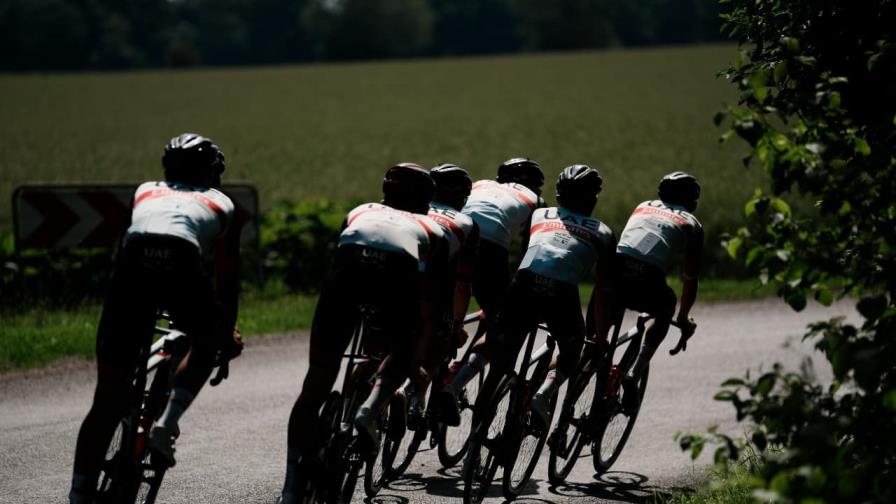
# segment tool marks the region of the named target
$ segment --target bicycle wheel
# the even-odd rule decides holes
[[[364,461],[365,468],[364,479],[364,486],[365,494],[370,498],[376,496],[385,484],[388,471],[392,463],[392,457],[395,453],[396,444],[389,445],[389,441],[387,433],[395,429],[390,429],[390,419],[391,417],[388,410],[382,416],[379,423],[380,428],[378,432],[379,440],[379,450]],[[401,443],[401,437],[394,441]]]
[[[395,480],[403,474],[410,465],[427,434],[427,425],[423,418],[419,418],[413,425],[396,426],[387,430],[383,448],[384,454],[388,454],[388,462],[386,476],[389,481]],[[408,419],[408,404],[407,397],[400,393],[390,406],[390,415],[402,414]],[[403,409],[400,413],[397,410],[393,412],[392,408]]]
[[[610,469],[621,453],[631,433],[640,410],[646,388],[649,372],[649,367],[645,367],[638,383],[638,407],[627,415],[622,409],[618,394],[609,399],[608,410],[602,420],[600,428],[596,430],[596,440],[592,446],[593,462],[594,469],[598,474],[602,474]]]
[[[515,499],[520,493],[528,482],[536,466],[547,439],[547,432],[552,422],[553,410],[557,400],[557,392],[555,391],[549,403],[549,413],[547,427],[543,429],[534,429],[531,420],[531,413],[522,413],[515,415],[511,415],[505,428],[506,435],[505,439],[508,450],[503,476],[502,486],[503,494],[507,500]],[[527,405],[531,397],[519,398],[514,398],[512,404],[517,404],[521,402]]]
[[[477,504],[481,502],[488,492],[502,459],[504,450],[504,431],[509,413],[512,409],[512,400],[511,395],[517,381],[516,375],[508,375],[500,384],[497,389],[488,412],[471,437],[462,475],[464,486],[463,496],[465,504]]]
[[[116,428],[102,464],[97,492],[97,502],[103,504],[107,503],[132,502],[136,496],[137,488],[136,484],[137,474],[132,458],[128,456],[131,451],[125,448],[133,445],[132,441],[137,433],[131,426],[136,424],[131,414],[120,420]]]
[[[459,396],[460,424],[456,426],[449,426],[440,422],[438,426],[438,455],[440,463],[446,468],[454,466],[462,460],[467,451],[473,429],[473,410],[482,381],[487,374],[488,366],[480,372],[478,376],[469,382]]]
[[[342,397],[340,393],[332,390],[321,410],[319,435],[322,440],[320,453],[324,456],[320,462],[323,469],[320,473],[324,477],[314,477],[311,482],[310,489],[311,495],[306,496],[306,501],[317,503],[328,503],[337,502],[342,483],[342,476],[346,473],[344,457],[346,448],[343,444],[342,440],[340,411],[341,407]]]
[[[583,447],[591,441],[589,434],[589,426],[591,406],[595,395],[597,377],[593,369],[578,377],[575,384],[569,387],[558,424],[549,439],[550,453],[548,467],[548,476],[551,484],[556,485],[563,483],[577,462]]]

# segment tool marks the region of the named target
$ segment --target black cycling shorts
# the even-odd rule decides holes
[[[560,353],[558,358],[557,369],[571,376],[580,355],[584,336],[584,323],[578,289],[576,285],[545,277],[526,270],[519,270],[516,275],[507,293],[492,330],[487,335],[486,340],[492,361],[501,364],[505,369],[513,366],[526,336],[540,322],[545,322],[558,345]]]
[[[334,262],[318,301],[311,330],[311,359],[340,360],[360,320],[362,307],[370,307],[375,314],[368,329],[365,347],[370,352],[390,352],[401,365],[410,364],[415,352],[421,325],[420,316],[418,261],[409,255],[375,249],[357,245],[346,245],[338,248]]]
[[[159,309],[168,311],[175,326],[191,336],[193,354],[201,353],[205,356],[216,351],[219,338],[211,337],[221,330],[222,312],[216,300],[210,277],[204,273],[198,248],[188,241],[173,236],[148,234],[130,237],[119,255],[109,291],[100,320],[97,337],[97,356],[99,364],[117,366],[127,369],[136,365],[140,348],[151,340]]]
[[[494,318],[501,307],[504,296],[511,281],[508,262],[509,258],[509,251],[497,244],[481,238],[478,243],[477,253],[474,264],[472,279],[472,291],[480,307],[490,318]]]
[[[675,312],[677,298],[673,290],[667,285],[665,272],[656,266],[622,254],[617,254],[613,277],[612,296],[616,310],[630,309],[648,313],[658,318],[671,320]]]

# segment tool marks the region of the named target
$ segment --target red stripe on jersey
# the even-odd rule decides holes
[[[680,226],[688,226],[689,222],[681,216],[673,212],[662,209],[650,207],[638,207],[633,211],[632,216],[639,214],[647,214],[656,215],[673,221]]]
[[[461,228],[450,218],[440,214],[433,212],[427,216],[443,227],[449,230],[458,237],[458,238],[463,243],[465,236]]]
[[[505,186],[499,183],[493,184],[487,184],[483,181],[475,183],[472,187],[473,190],[484,187],[494,188],[509,193],[520,200],[529,207],[533,209],[536,207],[536,202],[534,201],[522,192],[513,188]]]
[[[222,219],[226,219],[226,214],[220,206],[210,198],[198,192],[192,191],[188,191],[176,190],[168,188],[159,188],[150,190],[142,193],[134,200],[134,208],[141,202],[145,200],[154,199],[171,195],[191,198],[206,205]]]
[[[357,213],[353,216],[347,221],[347,225],[351,225],[357,218],[366,213],[373,212],[378,212],[392,210],[392,209],[384,207],[373,207],[375,208],[370,208],[362,210]]]
[[[599,242],[599,236],[590,230],[576,225],[556,222],[544,222],[537,224],[530,229],[530,236],[539,233],[565,232],[585,240],[596,243]]]

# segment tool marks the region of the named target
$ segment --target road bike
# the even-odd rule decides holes
[[[550,397],[547,425],[541,425],[530,411],[530,402],[536,390],[544,381],[549,371],[556,344],[552,336],[547,333],[546,342],[533,353],[534,342],[539,329],[546,330],[545,326],[539,324],[526,334],[524,351],[518,369],[509,371],[502,377],[483,415],[470,439],[470,444],[462,472],[464,502],[478,504],[487,494],[499,467],[503,467],[502,492],[507,501],[516,498],[529,480],[544,446],[553,415],[553,407],[556,403],[557,392]]]
[[[147,445],[150,428],[167,404],[174,372],[191,347],[188,335],[171,327],[167,314],[161,312],[158,318],[164,322],[154,328],[154,334],[160,337],[154,342],[142,346],[138,363],[133,372],[131,380],[131,395],[127,412],[119,421],[101,467],[97,497],[98,504],[113,504],[130,503],[151,504],[155,502],[163,479],[168,468],[167,463],[151,455]],[[229,363],[221,364],[211,382],[213,386],[218,385],[229,374]]]
[[[593,339],[587,338],[574,380],[568,386],[557,424],[548,441],[550,453],[548,464],[548,475],[550,483],[554,485],[563,483],[579,459],[584,448],[590,444],[594,470],[599,474],[605,473],[617,460],[630,436],[639,412],[646,388],[649,374],[649,366],[645,366],[637,382],[637,403],[632,409],[623,407],[621,381],[633,364],[641,347],[647,323],[653,317],[642,312],[638,317],[635,325],[620,336],[622,313],[618,316],[606,352],[601,352]],[[674,355],[685,349],[690,334],[673,321],[672,325],[681,329],[681,338],[669,354]]]
[[[461,422],[458,426],[450,426],[440,421],[441,416],[437,409],[435,398],[439,389],[451,382],[462,363],[466,362],[473,348],[473,343],[484,333],[485,325],[481,323],[486,316],[481,310],[466,315],[463,321],[464,325],[478,323],[477,332],[469,338],[466,349],[459,360],[444,361],[428,390],[430,398],[422,416],[413,414],[409,409],[408,387],[409,381],[400,389],[393,404],[393,414],[398,414],[396,410],[402,410],[407,420],[405,429],[395,429],[391,432],[387,432],[383,450],[389,453],[384,459],[390,462],[387,472],[387,480],[392,481],[400,477],[410,464],[428,435],[430,448],[437,448],[439,460],[443,467],[452,467],[462,459],[469,445],[469,437],[472,430],[473,407],[486,372],[481,372],[461,390],[458,399]]]
[[[370,394],[376,370],[384,358],[384,352],[368,352],[372,339],[370,335],[376,325],[376,308],[364,304],[360,308],[361,317],[352,336],[349,353],[343,355],[347,362],[340,389],[332,391],[322,407],[319,438],[323,440],[320,451],[323,476],[313,483],[310,498],[312,502],[329,503],[351,503],[362,467],[364,468],[364,490],[368,497],[373,497],[379,492],[386,481],[386,468],[390,463],[390,450],[383,450],[384,434],[394,427],[390,423],[389,407],[385,410],[378,421],[379,449],[375,452],[362,441],[354,426],[354,420],[361,405]]]

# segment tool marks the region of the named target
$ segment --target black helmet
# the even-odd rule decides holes
[[[462,208],[471,191],[472,185],[472,181],[467,172],[455,164],[444,163],[438,165],[430,170],[430,174],[435,184],[435,194],[433,198],[434,201],[446,204],[458,209]]]
[[[428,171],[416,163],[399,163],[388,169],[383,180],[383,187],[384,203],[398,209],[426,215],[429,209],[429,205],[434,193],[434,183]]]
[[[225,158],[219,147],[213,143],[211,139],[192,133],[185,133],[171,139],[166,146],[162,158],[166,181],[179,182],[199,186],[214,187],[220,185],[220,177],[225,169]]]
[[[538,163],[527,158],[513,158],[504,162],[498,167],[497,182],[516,182],[526,186],[536,192],[539,192],[544,182],[544,174]]]
[[[696,178],[689,174],[682,171],[678,171],[665,175],[662,179],[658,188],[658,195],[663,202],[670,204],[683,206],[689,211],[694,211],[697,206],[697,200],[700,198],[701,188]]]
[[[582,214],[590,214],[602,189],[602,178],[597,170],[583,164],[576,164],[564,168],[558,178],[556,185],[558,203],[564,207]]]

